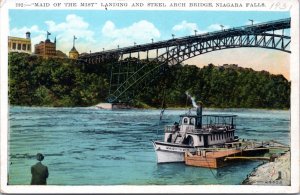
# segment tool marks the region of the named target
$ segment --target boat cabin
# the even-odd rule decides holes
[[[188,145],[196,147],[207,147],[223,145],[228,142],[236,141],[236,138],[234,134],[236,126],[235,123],[236,115],[202,115],[202,112],[200,113],[197,112],[197,115],[185,114],[180,116],[179,123],[175,122],[174,125],[168,126],[165,127],[165,140],[163,141],[170,143]]]

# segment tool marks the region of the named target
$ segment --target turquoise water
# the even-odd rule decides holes
[[[171,124],[178,120],[178,116],[184,113],[184,110],[166,110],[162,122],[159,122],[160,110],[121,110],[117,111],[101,110],[94,108],[45,108],[11,107],[9,115],[10,128],[9,133],[9,184],[29,184],[31,178],[30,167],[36,163],[35,154],[41,151],[45,156],[43,163],[48,166],[49,172],[48,184],[53,185],[139,185],[196,184],[240,184],[246,177],[260,162],[254,161],[238,163],[216,170],[187,166],[181,163],[157,164],[154,150],[150,140],[163,139],[163,125]],[[214,114],[218,113],[237,114],[237,134],[242,138],[262,140],[268,140],[272,139],[286,143],[290,142],[290,111],[237,109],[219,110],[205,109],[203,114]]]

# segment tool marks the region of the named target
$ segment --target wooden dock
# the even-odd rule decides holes
[[[194,155],[190,153],[186,153],[185,156],[185,164],[187,165],[203,167],[210,168],[217,168],[225,166],[228,164],[228,161],[225,161],[225,157],[232,157],[240,154],[242,152],[239,150],[231,149],[233,150],[219,151],[198,151],[197,154]]]
[[[265,148],[258,148],[256,149],[246,150],[236,149],[214,150],[209,151],[203,150],[197,151],[196,154],[192,154],[188,152],[185,153],[185,164],[187,165],[203,167],[208,168],[219,168],[224,166],[229,165],[231,160],[269,160],[269,158],[259,156],[269,151],[269,149]]]

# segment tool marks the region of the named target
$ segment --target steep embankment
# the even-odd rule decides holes
[[[166,66],[164,71],[147,82],[139,82],[140,85],[132,86],[126,96],[134,100],[132,103],[134,107],[160,107],[163,105],[167,107],[184,107],[191,104],[187,99],[186,92],[188,91],[197,101],[201,101],[205,107],[226,108],[256,108],[279,109],[288,109],[290,106],[290,82],[281,75],[273,75],[265,71],[255,71],[249,68],[242,68],[237,65],[231,65],[215,66],[211,64],[202,68],[191,65],[183,65],[179,64],[172,66]],[[68,59],[45,59],[22,53],[9,53],[9,100],[11,105],[34,106],[89,106],[94,105],[100,102],[104,102],[109,93],[111,68],[115,63],[113,62],[94,65],[94,64],[77,63]],[[122,83],[126,77],[116,78],[111,81]],[[146,66],[156,66],[154,61]],[[150,63],[143,61],[139,63]]]

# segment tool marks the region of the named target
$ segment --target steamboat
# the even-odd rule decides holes
[[[196,110],[196,114],[192,114],[190,111],[180,116],[180,120],[172,125],[165,126],[164,133],[164,141],[153,141],[153,145],[157,156],[157,163],[178,162],[185,162],[185,153],[195,153],[196,151],[203,150],[211,148],[222,148],[229,143],[238,141],[238,136],[235,135],[236,125],[235,123],[237,115],[202,115],[202,106],[200,102],[198,102]]]

